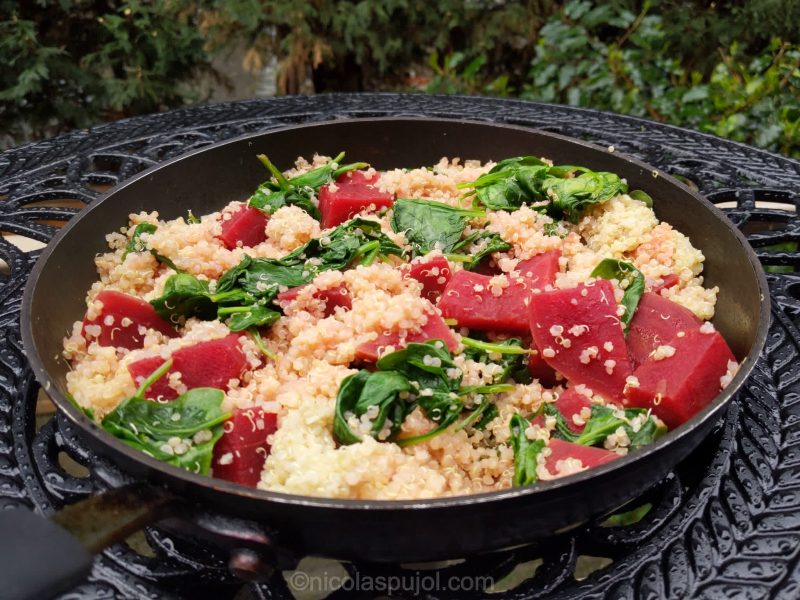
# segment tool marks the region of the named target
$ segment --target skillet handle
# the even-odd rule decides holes
[[[48,519],[26,509],[16,509],[0,512],[0,596],[9,600],[40,600],[52,597],[71,588],[87,576],[91,569],[94,555],[109,545],[121,541],[133,532],[170,514],[177,505],[175,499],[158,488],[144,484],[133,484],[98,494],[66,507]]]

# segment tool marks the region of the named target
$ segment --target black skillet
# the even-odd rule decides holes
[[[128,531],[160,516],[157,511],[144,509],[199,503],[206,508],[256,520],[270,526],[277,535],[268,542],[296,553],[375,561],[420,561],[459,557],[517,545],[557,533],[617,507],[658,481],[703,440],[752,369],[764,344],[768,330],[769,306],[766,279],[755,255],[739,231],[712,204],[662,172],[613,151],[554,134],[513,126],[445,119],[393,118],[348,120],[298,126],[251,135],[205,148],[150,169],[110,191],[106,196],[72,220],[43,252],[26,287],[22,312],[22,335],[27,356],[39,383],[94,448],[133,475],[154,485],[135,492],[117,491],[113,499],[141,509],[137,514],[121,511],[120,531]],[[102,431],[67,400],[65,382],[68,365],[60,358],[62,338],[85,310],[84,294],[96,277],[93,256],[106,248],[104,236],[127,222],[129,213],[158,210],[163,219],[215,211],[232,200],[244,200],[267,175],[254,155],[266,152],[277,165],[290,166],[297,156],[333,155],[345,149],[349,160],[366,160],[379,169],[435,164],[443,156],[488,160],[526,154],[542,155],[562,164],[575,164],[617,173],[626,179],[631,189],[643,189],[654,198],[656,215],[690,237],[706,256],[704,273],[706,285],[720,288],[714,325],[721,331],[743,366],[731,385],[695,418],[646,448],[601,467],[535,486],[454,498],[401,501],[367,501],[315,498],[251,489],[173,468],[134,450]],[[65,566],[63,574],[48,581],[37,569],[38,588],[54,594],[56,584],[65,585],[79,570]],[[75,531],[76,516],[92,509],[72,506],[69,518],[55,517],[62,526]],[[111,535],[83,544],[94,552],[115,537]]]

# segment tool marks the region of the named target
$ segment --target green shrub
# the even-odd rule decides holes
[[[686,69],[671,50],[661,15],[648,14],[648,5],[637,16],[627,10],[602,6],[594,7],[587,0],[572,0],[542,28],[527,83],[520,94],[526,98],[615,111],[685,126],[794,155],[800,154],[800,47],[773,37],[759,55],[749,58],[735,41],[727,48],[718,48],[715,62],[707,75],[700,71]]]
[[[800,4],[795,0],[735,0],[715,4],[696,0],[615,0],[611,2],[536,0],[315,0],[171,0],[157,3],[146,0],[0,0],[0,139],[1,147],[120,117],[166,109],[206,98],[198,77],[211,75],[224,83],[226,74],[211,71],[211,60],[237,47],[243,54],[243,68],[256,73],[273,57],[278,60],[277,93],[334,91],[426,89],[432,92],[513,96],[611,110],[695,128],[800,156],[800,27]]]
[[[0,0],[0,119],[0,131],[21,141],[124,116],[160,110],[198,99],[190,85],[200,70],[208,67],[208,60],[203,50],[203,41],[193,23],[194,11],[181,2],[156,3],[136,0],[126,2],[73,0],[42,0],[19,3],[12,0]]]
[[[303,81],[313,81],[316,91],[357,90],[401,87],[431,52],[445,54],[468,51],[482,55],[489,61],[516,69],[518,77],[524,78],[527,61],[532,57],[536,32],[545,18],[555,11],[556,3],[552,0],[514,0],[497,2],[493,0],[356,0],[300,2],[296,0],[273,0],[269,2],[254,0],[230,0],[226,2],[204,3],[204,31],[214,48],[224,47],[233,36],[246,40],[249,47],[248,62],[257,68],[269,54],[279,57],[278,88],[283,94],[303,91]]]
[[[651,3],[645,3],[638,15],[622,5],[592,3],[587,0],[571,0],[540,29],[535,52],[526,81],[518,88],[509,88],[508,80],[494,71],[482,55],[451,55],[440,61],[434,54],[430,60],[434,74],[427,91],[450,93],[491,93],[516,95],[527,99],[614,111],[684,126],[760,146],[794,156],[800,156],[800,46],[773,36],[756,54],[749,54],[741,44],[734,42],[725,48],[715,47],[708,71],[687,68],[684,63],[698,62],[682,57],[675,51],[662,16],[651,13]]]

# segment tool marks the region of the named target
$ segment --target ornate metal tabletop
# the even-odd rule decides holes
[[[22,251],[17,235],[45,244],[80,207],[94,201],[104,189],[166,159],[234,136],[302,122],[374,116],[430,116],[494,121],[534,127],[613,147],[681,178],[726,210],[729,217],[745,232],[764,263],[787,271],[769,274],[773,307],[773,322],[767,347],[754,373],[708,441],[633,506],[653,505],[642,521],[623,528],[595,522],[547,543],[479,557],[432,571],[440,578],[482,574],[496,582],[513,571],[536,572],[513,588],[491,594],[497,598],[650,598],[675,597],[748,598],[795,598],[800,596],[800,407],[800,278],[794,272],[800,264],[800,221],[795,213],[800,203],[800,163],[747,146],[679,128],[595,111],[509,100],[416,95],[366,94],[282,98],[198,107],[126,120],[0,153],[0,291],[0,507],[26,506],[47,514],[106,485],[114,468],[85,448],[65,420],[56,416],[36,431],[35,410],[38,390],[21,349],[18,322],[22,291],[39,251]],[[228,573],[225,558],[197,543],[152,529],[146,532],[147,545],[117,545],[97,557],[91,577],[65,598],[290,598],[292,578],[278,572],[266,583],[245,584]],[[347,564],[342,567],[351,579],[401,577],[422,571],[403,565]],[[485,597],[486,590],[438,590],[426,591],[429,598]],[[87,468],[81,477],[64,468],[65,455]],[[346,585],[330,598],[353,595]],[[394,595],[414,596],[408,589]],[[357,597],[374,596],[362,590]]]

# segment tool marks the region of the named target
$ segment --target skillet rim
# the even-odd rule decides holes
[[[92,436],[94,440],[168,478],[180,480],[183,487],[197,485],[223,494],[279,504],[321,509],[386,511],[438,509],[545,495],[620,470],[659,452],[671,444],[675,444],[718,417],[752,372],[768,337],[771,301],[765,273],[754,251],[740,230],[709,200],[663,171],[621,152],[613,151],[615,155],[627,163],[663,178],[671,185],[687,193],[735,236],[752,267],[760,293],[760,307],[755,339],[738,372],[726,389],[716,396],[712,402],[688,421],[645,447],[611,462],[567,476],[518,488],[439,498],[411,500],[366,500],[309,496],[251,488],[223,480],[190,472],[160,461],[132,448],[108,433],[88,417],[60,392],[44,367],[34,340],[31,301],[43,269],[63,239],[88,215],[120,191],[157,171],[207,151],[277,132],[355,123],[416,122],[475,125],[533,133],[602,153],[610,151],[593,143],[532,127],[474,119],[409,116],[339,119],[287,125],[245,134],[199,148],[152,166],[106,191],[97,200],[70,219],[55,235],[39,256],[25,285],[20,316],[20,328],[24,351],[36,380],[61,412],[84,434]],[[160,483],[169,487],[177,484],[172,480]]]

